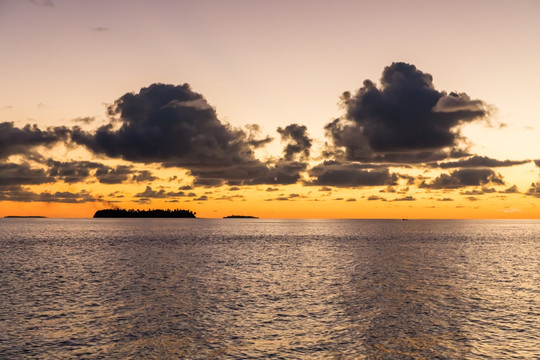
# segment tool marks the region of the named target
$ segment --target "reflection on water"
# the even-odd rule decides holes
[[[540,221],[472,221],[252,220],[155,219],[102,220],[2,219],[0,229],[0,358],[182,358],[201,359],[216,358],[395,359],[480,358],[540,358]]]

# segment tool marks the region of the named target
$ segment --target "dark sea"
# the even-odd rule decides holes
[[[0,359],[349,359],[540,359],[540,220],[443,220],[302,220],[210,219],[0,219]]]

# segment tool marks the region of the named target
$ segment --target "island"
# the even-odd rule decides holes
[[[249,218],[258,219],[258,217],[254,216],[238,215],[232,215],[223,217],[224,219],[239,218]]]
[[[96,218],[196,218],[195,213],[189,210],[178,209],[172,210],[153,209],[149,210],[136,210],[132,209],[128,210],[122,209],[104,209],[96,211],[93,217]]]
[[[46,216],[31,216],[33,215],[27,216],[22,216],[12,215],[8,215],[10,216],[5,216],[5,218],[46,218]]]

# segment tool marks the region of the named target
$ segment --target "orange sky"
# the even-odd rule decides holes
[[[0,112],[0,215],[42,215],[52,217],[91,217],[95,210],[108,207],[139,208],[184,208],[197,212],[198,217],[221,217],[233,213],[279,218],[540,218],[540,111],[536,105],[540,87],[540,5],[535,1],[457,1],[450,3],[426,1],[212,1],[30,1],[3,0],[0,4],[1,63]],[[169,84],[159,89],[151,84]]]

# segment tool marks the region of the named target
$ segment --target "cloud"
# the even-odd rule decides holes
[[[97,27],[93,27],[92,30],[98,32],[105,32],[111,30],[107,27],[95,26]]]
[[[516,185],[512,185],[512,186],[508,188],[503,191],[500,191],[500,193],[519,193],[519,191]]]
[[[370,80],[365,80],[362,87],[355,93],[344,92],[341,98],[345,113],[344,117],[334,120],[325,127],[326,132],[332,141],[328,154],[342,155],[348,160],[415,163],[438,160],[458,155],[457,147],[463,139],[458,129],[461,125],[488,117],[487,105],[480,100],[473,100],[465,93],[439,91],[434,88],[432,76],[417,69],[414,65],[398,62],[386,67],[382,74],[379,87]],[[453,155],[451,148],[456,150]]]
[[[278,127],[277,131],[281,136],[281,140],[288,143],[284,149],[284,159],[288,161],[293,161],[299,154],[301,159],[305,159],[309,158],[311,146],[312,146],[312,139],[308,136],[307,131],[307,127],[303,125],[294,124],[290,124],[284,128]]]
[[[396,198],[390,201],[416,201],[416,199],[412,196],[403,196],[405,197],[397,198]]]
[[[260,136],[261,131],[260,126],[257,124],[248,124],[245,126],[248,131],[247,138],[247,143],[255,148],[263,147],[264,146],[273,140],[274,139],[269,136],[265,136],[267,137],[261,139],[256,137]]]
[[[540,181],[536,183],[532,183],[526,194],[530,196],[534,196],[535,197],[540,198]]]
[[[69,129],[65,127],[51,127],[46,130],[42,130],[37,127],[37,125],[26,125],[22,128],[18,128],[14,126],[13,122],[4,122],[0,124],[0,159],[6,158],[11,155],[18,154],[25,155],[29,154],[34,147],[42,145],[49,147],[59,142],[67,140],[69,133]]]
[[[122,158],[129,161],[148,163],[161,163],[167,166],[177,166],[189,168],[193,166],[219,166],[257,162],[252,155],[252,151],[246,142],[245,133],[220,122],[215,111],[200,94],[193,92],[188,84],[180,85],[154,84],[141,89],[139,93],[126,93],[107,109],[111,118],[109,123],[98,128],[93,134],[76,127],[72,135],[72,140],[94,152],[114,158]],[[118,123],[119,127],[114,126]]]
[[[155,180],[158,179],[157,177],[153,175],[150,171],[146,170],[142,170],[137,173],[138,174],[133,175],[132,179],[133,181],[138,183],[143,182],[150,182]]]
[[[19,185],[6,187],[0,187],[0,201],[32,202],[79,203],[101,201],[101,199],[95,197],[86,191],[84,190],[77,193],[69,192],[58,192],[50,193],[48,192],[36,193]]]
[[[538,167],[540,167],[540,159],[536,160],[534,160],[535,165]]]
[[[437,164],[438,167],[443,168],[460,168],[483,167],[488,167],[492,168],[499,167],[506,167],[520,165],[530,162],[530,160],[505,160],[503,161],[494,159],[484,156],[474,156],[465,160],[461,160],[449,162],[445,162]]]
[[[162,198],[179,197],[190,196],[192,197],[197,196],[193,193],[189,193],[191,194],[187,195],[182,191],[174,192],[167,192],[163,189],[162,189],[158,191],[153,190],[151,186],[146,186],[145,190],[143,192],[139,193],[136,194],[135,197],[144,198]]]
[[[77,123],[90,124],[94,122],[96,120],[95,117],[79,117],[71,120],[73,122]]]
[[[51,159],[47,159],[45,163],[49,166],[48,175],[57,179],[60,179],[67,183],[75,183],[84,181],[91,176],[91,171],[98,169],[102,169],[106,168],[104,164],[87,161],[74,161],[62,162]]]
[[[107,184],[118,184],[131,181],[136,182],[143,182],[152,181],[157,179],[149,170],[135,170],[132,166],[120,165],[115,168],[110,167],[100,163],[87,161],[73,161],[61,162],[49,158],[44,162],[49,168],[48,175],[57,179],[62,180],[67,183],[83,182],[94,175],[100,183]]]
[[[110,117],[109,123],[100,127],[95,132],[88,132],[76,126],[72,131],[71,138],[74,143],[84,146],[92,152],[114,158],[121,158],[128,161],[147,163],[160,163],[168,168],[173,166],[185,168],[196,178],[195,184],[206,186],[219,186],[226,182],[231,185],[268,183],[269,184],[288,184],[296,182],[299,177],[298,172],[305,169],[307,165],[294,162],[280,161],[272,165],[263,163],[254,157],[253,148],[269,141],[268,139],[256,140],[253,134],[260,129],[255,125],[250,126],[250,135],[221,122],[217,117],[215,109],[210,106],[202,95],[192,91],[188,84],[181,85],[153,84],[135,93],[126,93],[107,109]]]
[[[319,185],[324,186],[347,187],[378,186],[385,185],[393,185],[397,184],[398,176],[390,173],[388,169],[381,169],[365,170],[365,167],[361,164],[349,162],[327,161],[316,166],[309,170],[309,175],[316,178],[306,185]]]
[[[430,183],[424,181],[420,184],[420,188],[439,189],[449,189],[460,188],[470,186],[499,185],[505,185],[501,175],[496,173],[490,169],[459,169],[461,170],[456,170],[449,174],[442,174],[440,175]]]
[[[99,182],[103,184],[119,184],[128,181],[130,175],[133,174],[132,166],[118,165],[116,168],[102,167],[96,170],[95,175]]]
[[[25,185],[35,185],[54,182],[54,178],[48,176],[44,169],[38,168],[34,169],[25,163],[21,164],[11,163],[0,163],[0,186]]]
[[[373,195],[372,195],[367,198],[368,201],[377,201],[375,200],[388,201],[385,198]]]

